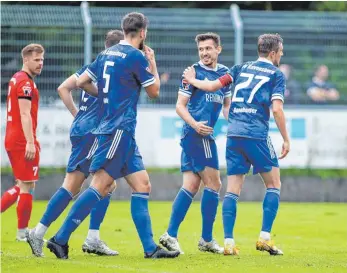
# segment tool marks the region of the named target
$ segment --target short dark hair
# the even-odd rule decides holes
[[[108,48],[119,43],[120,41],[120,40],[124,39],[124,35],[122,31],[116,29],[114,30],[110,30],[106,33],[105,40],[105,47]]]
[[[259,36],[258,39],[258,55],[261,57],[267,57],[271,51],[273,51],[278,52],[280,43],[284,44],[283,43],[283,40],[281,36],[280,35],[276,33],[277,34],[264,34]]]
[[[39,53],[44,53],[44,49],[42,45],[40,44],[30,44],[26,46],[22,49],[21,53],[22,57],[22,58],[26,57],[30,55],[34,52]]]
[[[195,41],[197,44],[202,41],[209,40],[213,40],[216,46],[220,46],[221,44],[220,36],[218,34],[210,32],[206,33],[200,34],[198,34],[195,39]]]
[[[149,22],[147,17],[145,16],[141,13],[136,12],[132,12],[125,15],[122,20],[122,28],[125,35],[131,34],[133,35],[137,33],[142,29],[146,29]]]

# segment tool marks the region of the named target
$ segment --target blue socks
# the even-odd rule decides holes
[[[276,188],[267,188],[263,203],[263,216],[262,231],[269,232],[270,234],[272,227],[273,223],[276,216],[279,205],[280,195],[280,190]]]
[[[201,203],[202,225],[202,237],[206,243],[212,241],[212,234],[213,226],[215,219],[217,211],[217,209],[219,201],[219,193],[210,188],[205,187],[202,198]]]
[[[65,189],[66,188],[60,187],[57,191],[50,199],[45,212],[42,218],[41,219],[40,223],[47,227],[51,226],[52,221],[53,223],[65,209],[73,198],[72,193]]]
[[[96,204],[96,203],[102,199],[102,197],[98,191],[94,187],[90,187],[82,193],[77,199],[71,209],[64,223],[60,229],[55,236],[55,239],[58,244],[62,245],[66,245],[72,233],[83,221],[88,215]]]
[[[233,238],[233,233],[236,217],[237,207],[237,203],[239,196],[236,194],[230,192],[226,192],[223,203],[222,214],[223,218],[224,236],[225,239],[229,238]]]
[[[190,192],[187,190],[183,188],[181,188],[176,197],[174,201],[172,207],[172,211],[169,226],[167,231],[170,236],[173,237],[177,238],[177,235],[179,227],[181,223],[184,219],[189,208],[192,202],[194,195]]]
[[[157,246],[153,239],[152,227],[151,226],[151,221],[148,209],[148,203],[149,193],[145,193],[133,192],[131,199],[131,212],[133,220],[144,249],[144,253],[151,253],[156,250]]]
[[[103,221],[108,207],[110,203],[110,200],[112,193],[111,191],[110,193],[95,205],[93,209],[91,211],[90,220],[90,224],[89,229],[92,230],[99,230],[100,228],[100,226]]]

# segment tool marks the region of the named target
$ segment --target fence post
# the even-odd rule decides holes
[[[240,14],[240,10],[238,5],[234,4],[233,3],[230,7],[230,14],[232,22],[234,27],[235,33],[235,53],[234,51],[235,57],[235,64],[241,64],[243,61],[243,23]]]
[[[81,10],[82,18],[84,26],[84,65],[87,65],[91,63],[92,57],[92,21],[89,10],[89,6],[88,2],[84,1],[81,4]]]

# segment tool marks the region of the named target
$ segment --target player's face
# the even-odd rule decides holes
[[[283,56],[283,45],[284,44],[280,43],[279,48],[280,49],[276,52],[275,53],[273,56],[273,60],[272,60],[274,65],[278,67],[280,64],[281,57]]]
[[[219,53],[220,55],[221,50],[221,46],[217,46],[213,40],[209,39],[210,40],[200,41],[198,44],[198,51],[200,59],[204,65],[208,66],[209,67],[213,67],[216,65],[218,58]]]
[[[142,50],[144,49],[144,42],[146,38],[147,34],[147,29],[142,29],[140,33],[140,37],[142,40],[139,46],[139,49]]]
[[[28,56],[24,58],[24,63],[31,73],[32,75],[37,76],[35,75],[40,75],[43,67],[44,55],[44,53],[39,53],[33,52],[31,56]]]

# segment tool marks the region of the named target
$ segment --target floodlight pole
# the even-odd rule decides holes
[[[232,22],[234,27],[235,37],[235,53],[234,51],[235,57],[235,64],[241,64],[243,61],[243,23],[240,14],[240,10],[238,5],[234,4],[233,3],[230,7],[230,14]]]
[[[84,65],[87,65],[91,63],[92,59],[92,20],[90,14],[88,1],[83,1],[81,4],[81,10],[82,18],[84,26]]]

